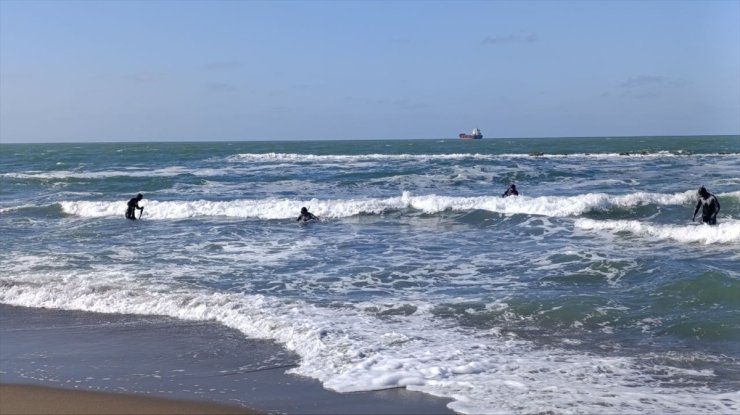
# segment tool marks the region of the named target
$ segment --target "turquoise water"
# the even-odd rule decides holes
[[[461,413],[515,412],[655,413],[737,412],[740,405],[740,136],[716,137],[660,137],[370,141],[0,145],[0,266],[0,302],[24,306],[144,314],[162,314],[185,319],[214,319],[252,337],[276,339],[301,356],[302,362],[295,372],[321,380],[326,387],[343,392],[402,387],[453,398],[451,408]],[[722,206],[717,227],[690,222],[700,184],[718,197]],[[145,194],[143,221],[124,220],[125,202],[138,192]],[[294,221],[303,205],[323,220],[303,226]],[[516,183],[521,196],[500,198],[509,183]]]

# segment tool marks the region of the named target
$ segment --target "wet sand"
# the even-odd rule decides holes
[[[243,408],[197,402],[191,402],[131,395],[73,390],[27,385],[0,385],[0,414],[77,414],[81,415],[88,414],[110,415],[119,414],[194,414],[212,415],[221,414],[257,414],[258,412]]]
[[[448,400],[402,389],[344,394],[325,390],[318,381],[284,373],[299,363],[297,356],[271,341],[247,339],[239,332],[213,322],[183,321],[166,317],[106,314],[28,308],[0,305],[0,382],[4,385],[0,391],[0,412],[5,413],[8,404],[36,404],[28,398],[29,386],[18,388],[12,385],[35,385],[62,389],[43,389],[51,410],[66,402],[83,402],[82,395],[66,396],[76,391],[105,392],[104,398],[134,402],[144,396],[171,399],[166,404],[191,406],[195,401],[206,405],[194,413],[240,413],[236,412],[202,412],[206,410],[255,411],[269,413],[308,414],[454,414],[446,406]],[[127,407],[129,413],[159,413],[155,409]],[[187,413],[174,408],[169,413]],[[207,405],[227,405],[215,408]]]

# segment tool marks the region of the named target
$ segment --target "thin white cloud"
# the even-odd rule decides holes
[[[630,88],[648,86],[665,84],[666,78],[662,76],[646,75],[638,75],[640,76],[631,77],[621,83],[620,86],[624,88]]]
[[[637,88],[651,86],[663,86],[682,87],[691,85],[692,82],[682,79],[672,79],[664,76],[656,75],[638,75],[640,76],[631,77],[624,81],[619,85],[623,88]]]
[[[130,81],[138,83],[156,83],[161,82],[166,79],[165,75],[159,73],[147,72],[138,72],[124,75],[124,78]]]
[[[208,71],[219,71],[223,70],[236,69],[242,66],[241,62],[234,60],[232,61],[223,61],[211,62],[204,65],[204,69]]]
[[[216,82],[209,82],[204,85],[209,91],[216,92],[233,92],[237,89],[234,85],[226,83]]]
[[[500,36],[489,36],[485,38],[481,41],[481,44],[486,45],[514,44],[517,43],[533,43],[539,41],[537,34],[533,33],[521,33],[517,34],[512,34]]]

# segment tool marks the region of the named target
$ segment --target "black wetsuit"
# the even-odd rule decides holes
[[[695,216],[700,206],[702,209],[702,222],[711,225],[716,225],[716,216],[720,209],[720,205],[718,199],[712,194],[708,192],[708,197],[704,198],[703,197],[699,197],[695,210],[694,214]]]
[[[133,197],[128,203],[128,207],[125,216],[127,219],[136,220],[135,211],[137,209],[143,209],[143,207],[139,207],[138,204],[139,200],[137,197]]]
[[[503,197],[513,196],[512,195],[518,196],[518,191],[514,188],[510,188],[505,191],[505,193],[501,196]]]
[[[318,220],[318,217],[309,212],[304,212],[306,213],[301,213],[299,217],[295,220],[297,221],[301,221],[306,222],[312,220]]]

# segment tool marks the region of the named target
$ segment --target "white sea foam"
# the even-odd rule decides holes
[[[651,158],[661,158],[692,157],[692,155],[671,153],[666,150],[654,153],[631,153],[627,154],[613,153],[583,153],[561,154],[537,154],[517,153],[495,154],[463,153],[441,154],[378,154],[338,155],[325,155],[290,153],[242,153],[227,157],[227,161],[234,162],[264,162],[273,163],[277,162],[298,163],[328,162],[393,161],[423,161],[466,160],[501,160],[525,158],[561,159],[569,158],[578,159],[591,159],[595,160],[621,158],[636,158],[640,159]],[[736,157],[736,154],[702,154],[697,156]]]
[[[189,169],[179,166],[174,166],[155,170],[130,168],[113,171],[78,171],[68,170],[46,171],[30,171],[22,172],[4,173],[0,176],[5,177],[21,179],[42,179],[51,180],[78,179],[98,179],[114,177],[150,177],[155,176],[160,177],[175,176],[190,173]]]
[[[191,175],[199,177],[210,177],[226,175],[245,172],[245,168],[236,169],[232,167],[196,168],[195,169],[182,166],[172,166],[158,169],[130,168],[126,168],[119,170],[83,171],[68,170],[46,171],[33,171],[2,173],[0,177],[20,179],[57,180],[80,179],[103,179],[117,177],[174,177],[182,175]]]
[[[15,211],[29,208],[33,208],[38,207],[37,205],[29,204],[26,204],[22,205],[15,206],[1,207],[0,209],[0,213],[12,212]]]
[[[146,206],[147,219],[178,219],[208,216],[269,219],[284,219],[296,217],[302,206],[310,206],[313,213],[325,218],[341,218],[365,214],[381,214],[388,211],[411,208],[431,214],[447,211],[468,211],[478,209],[505,214],[523,214],[556,217],[576,216],[591,211],[607,211],[614,208],[625,208],[649,204],[664,205],[680,205],[693,202],[696,198],[693,191],[671,194],[648,193],[642,192],[620,195],[611,195],[604,193],[590,193],[574,196],[549,196],[533,197],[523,196],[504,198],[497,196],[460,197],[432,195],[414,196],[406,191],[400,197],[381,198],[306,200],[272,198],[255,200],[211,201],[202,200],[190,201],[166,201],[146,200],[141,204]],[[126,207],[125,202],[83,201],[62,201],[61,205],[64,213],[84,217],[98,217],[121,216]],[[740,197],[740,191],[721,195]]]
[[[460,160],[467,159],[492,160],[498,156],[493,155],[471,154],[466,153],[450,154],[372,154],[350,155],[323,155],[288,153],[244,153],[228,157],[226,161],[237,162],[286,162],[290,163],[303,162],[351,162],[374,161],[421,161],[444,160]]]
[[[699,225],[694,224],[688,225],[667,225],[631,220],[606,220],[600,221],[582,218],[575,221],[575,227],[580,229],[615,232],[628,232],[635,235],[663,239],[668,239],[686,243],[702,243],[706,244],[721,243],[740,243],[740,221],[731,219],[721,221],[717,226],[710,226],[705,224]]]
[[[0,302],[21,306],[151,315],[165,315],[188,320],[213,320],[238,330],[251,337],[274,339],[301,356],[301,365],[292,372],[320,379],[327,388],[347,392],[403,387],[453,399],[449,406],[460,413],[536,413],[545,409],[560,413],[612,413],[616,411],[631,413],[736,413],[740,408],[740,393],[722,393],[687,384],[678,384],[666,389],[650,372],[672,373],[679,369],[665,366],[642,367],[638,361],[627,357],[603,357],[551,348],[541,349],[528,342],[511,337],[451,327],[430,314],[431,304],[414,304],[418,311],[408,316],[378,319],[361,311],[370,307],[381,307],[385,304],[364,303],[351,307],[319,307],[299,301],[290,301],[258,295],[219,293],[163,282],[155,282],[113,265],[71,275],[60,269],[34,275],[32,269],[45,261],[41,257],[19,262],[0,279]],[[690,376],[709,379],[716,375],[710,371],[697,371]]]

